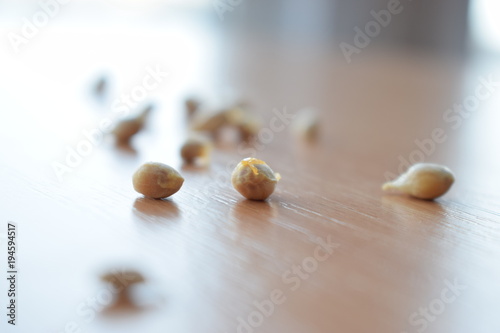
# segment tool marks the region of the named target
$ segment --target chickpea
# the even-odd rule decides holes
[[[276,185],[280,178],[280,174],[275,174],[271,168],[263,161],[253,158],[246,158],[237,165],[232,174],[232,183],[234,188],[241,194],[248,199],[253,200],[265,200],[274,192]]]

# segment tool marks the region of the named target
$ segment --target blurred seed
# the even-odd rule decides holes
[[[410,195],[416,198],[430,200],[437,198],[443,195],[447,192],[454,182],[454,175],[447,167],[440,165],[428,163],[420,163],[412,166],[403,174],[393,181],[385,183],[382,188],[385,192],[391,190]]]
[[[135,190],[147,197],[158,199],[169,197],[179,191],[183,184],[184,178],[173,168],[165,164],[154,162],[149,162],[142,165],[133,175],[133,185]]]
[[[106,76],[101,76],[95,84],[94,87],[94,92],[97,96],[102,97],[106,92],[108,84],[108,81]]]
[[[320,121],[316,110],[311,108],[307,108],[302,110],[298,112],[292,122],[291,129],[294,135],[304,140],[313,141],[317,140],[319,133]]]
[[[262,121],[258,116],[248,111],[241,106],[238,105],[233,107],[216,111],[214,112],[200,114],[194,119],[192,129],[196,131],[209,133],[212,137],[217,137],[220,130],[226,127],[234,127],[239,133],[241,140],[245,141],[249,141],[257,135],[262,126]]]
[[[191,117],[199,110],[201,103],[197,98],[192,97],[185,100],[185,106],[188,116]]]
[[[281,177],[279,174],[275,174],[273,171],[264,161],[253,158],[246,158],[237,165],[232,174],[232,183],[234,188],[241,194],[248,199],[255,200],[266,200],[274,191],[277,183]]]
[[[149,105],[137,116],[132,118],[126,119],[118,123],[113,130],[112,133],[115,137],[118,144],[128,144],[133,136],[143,129],[147,118],[153,108],[153,105]]]
[[[210,159],[210,154],[212,150],[212,143],[208,138],[198,135],[192,136],[186,140],[181,149],[181,156],[185,163],[190,164],[201,163],[199,164],[205,165],[209,163]]]
[[[214,133],[223,127],[231,124],[234,118],[237,117],[236,112],[232,109],[222,109],[217,111],[201,113],[196,116],[193,122],[192,128],[197,131],[205,132]]]
[[[254,114],[247,111],[246,110],[240,119],[235,120],[235,125],[240,133],[241,140],[246,141],[251,141],[255,137],[256,137],[258,133],[262,127],[262,122],[260,118]]]
[[[113,284],[115,288],[122,287],[126,288],[134,284],[145,282],[145,279],[139,272],[130,270],[131,271],[124,271],[120,273],[118,272],[111,273],[107,273],[101,276],[101,280],[107,283]]]
[[[129,292],[131,287],[134,285],[145,282],[145,278],[139,272],[131,270],[125,271],[118,271],[107,273],[101,276],[101,280],[112,285],[116,295],[114,301],[111,305],[112,308],[118,306],[123,307],[127,307],[134,306],[134,303],[130,297]]]

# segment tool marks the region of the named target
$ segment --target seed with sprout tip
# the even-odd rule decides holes
[[[212,149],[212,144],[210,140],[202,136],[196,135],[197,136],[192,135],[191,137],[186,140],[181,149],[181,156],[184,161],[188,164],[193,164],[197,163],[204,164],[208,164],[210,160],[210,153]]]
[[[147,117],[153,108],[153,105],[148,105],[138,116],[128,119],[126,119],[117,124],[112,132],[116,139],[117,143],[124,144],[129,143],[130,139],[142,129],[143,129]]]
[[[248,199],[255,200],[266,200],[274,191],[277,183],[281,178],[279,174],[274,172],[264,161],[253,158],[246,158],[237,165],[232,174],[232,183],[234,188],[241,194]]]
[[[133,175],[133,185],[135,190],[147,197],[158,199],[169,197],[179,191],[183,184],[184,178],[173,168],[165,164],[154,162],[149,162],[142,165]]]
[[[416,198],[430,200],[437,198],[443,195],[447,192],[454,182],[454,175],[447,167],[440,165],[428,163],[420,163],[412,166],[403,174],[393,181],[385,183],[382,188],[385,192],[391,190],[410,195]]]

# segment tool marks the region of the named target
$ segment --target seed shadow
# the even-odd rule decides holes
[[[246,234],[254,235],[259,233],[266,229],[271,223],[273,218],[277,216],[276,208],[274,202],[270,201],[241,200],[234,205],[230,212],[231,219],[238,229]]]
[[[206,172],[209,168],[209,163],[190,163],[184,162],[181,167],[182,171],[187,172],[195,173],[202,172]]]
[[[439,198],[435,199],[420,199],[409,196],[411,195],[402,194],[395,192],[388,192],[382,197],[381,201],[384,206],[390,206],[394,207],[399,206],[400,208],[413,206],[417,206],[425,210],[433,210],[439,213],[444,213],[445,209],[442,203]]]
[[[142,197],[138,197],[134,202],[133,207],[133,213],[136,218],[142,222],[153,223],[157,223],[162,222],[165,218],[170,220],[179,218],[180,211],[176,203],[168,199],[154,199]]]

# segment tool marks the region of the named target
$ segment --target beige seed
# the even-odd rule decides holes
[[[319,133],[320,122],[317,111],[311,108],[300,110],[294,118],[291,127],[291,129],[294,135],[304,140],[309,141],[313,141],[317,140]]]
[[[243,117],[243,111],[239,108],[229,108],[215,111],[200,113],[196,116],[193,122],[192,128],[196,131],[208,132],[212,134],[217,134],[215,133],[225,126],[229,126],[234,124]]]
[[[128,119],[126,119],[118,123],[112,132],[116,139],[117,143],[122,144],[128,144],[131,138],[141,130],[142,130],[145,124],[147,117],[153,108],[153,105],[148,105],[138,116]]]
[[[147,197],[158,199],[169,197],[179,191],[183,184],[184,178],[173,168],[165,164],[154,162],[149,162],[142,165],[133,175],[133,185],[135,190]]]
[[[263,161],[253,158],[246,158],[237,165],[232,174],[232,183],[234,188],[241,194],[248,199],[255,200],[265,200],[274,192],[276,185],[280,178],[279,174],[275,174],[271,168]]]
[[[181,149],[181,156],[185,163],[190,164],[194,164],[198,163],[204,165],[209,163],[210,159],[210,154],[212,150],[212,144],[210,140],[202,136],[192,136],[186,140]]]
[[[227,110],[218,110],[214,112],[205,112],[197,114],[193,121],[192,126],[193,130],[204,132],[204,131],[213,133],[226,124],[226,114]]]
[[[430,200],[437,198],[443,195],[447,192],[454,182],[454,175],[447,167],[440,165],[428,163],[420,163],[414,165],[407,170],[407,172],[398,177],[396,180],[384,184],[382,188],[385,191],[396,191],[401,193],[408,194],[416,198]]]
[[[249,112],[244,112],[243,116],[239,119],[235,120],[235,127],[239,130],[240,134],[241,140],[246,141],[250,141],[257,136],[258,133],[262,126],[261,119],[256,115]]]

